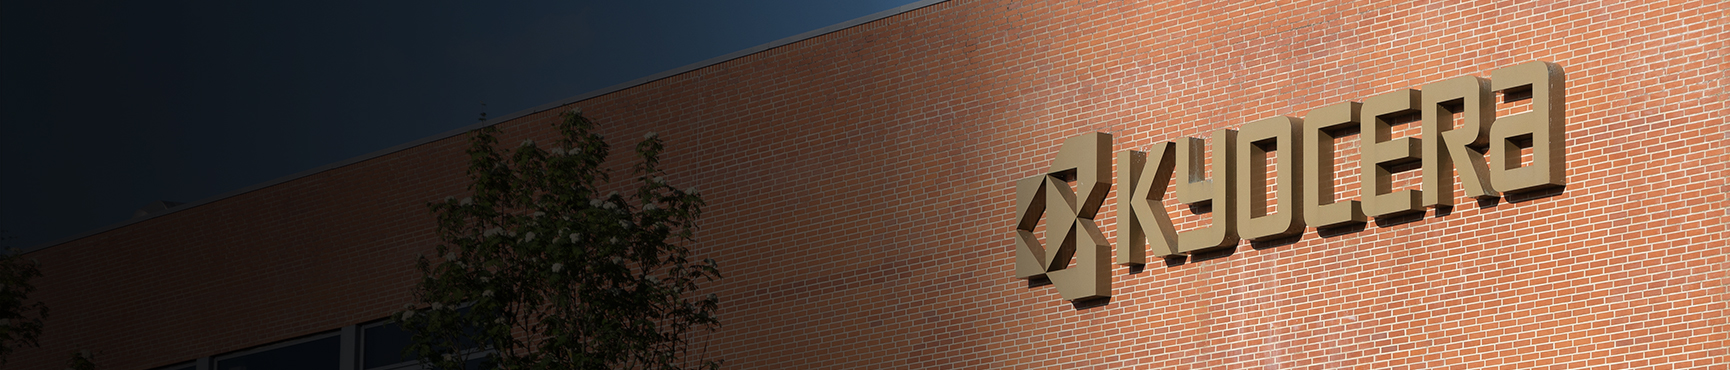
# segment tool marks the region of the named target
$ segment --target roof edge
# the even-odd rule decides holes
[[[947,1],[943,0],[921,0],[916,2],[817,29],[640,78],[522,110],[474,124],[332,163],[195,201],[191,201],[163,212],[139,218],[130,219],[34,246],[20,249],[21,253],[31,253],[149,220],[302,178],[460,135],[482,128],[642,85],[758,53],[915,10]]]

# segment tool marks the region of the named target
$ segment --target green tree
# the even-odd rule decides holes
[[[579,110],[571,110],[554,126],[562,137],[554,148],[544,149],[527,140],[510,152],[497,149],[497,127],[480,128],[470,139],[469,157],[470,197],[430,203],[441,241],[434,258],[421,257],[416,263],[424,276],[414,293],[416,301],[392,317],[414,334],[408,352],[441,369],[462,368],[464,357],[488,351],[486,368],[521,369],[658,369],[717,368],[720,364],[692,351],[693,336],[716,329],[717,296],[697,293],[698,284],[720,277],[713,259],[695,260],[689,249],[703,202],[694,189],[678,189],[664,181],[658,160],[664,143],[652,132],[636,145],[635,192],[629,196],[602,191],[609,179],[603,166],[610,148]]]
[[[24,346],[36,347],[43,327],[43,319],[47,317],[47,307],[41,302],[28,302],[28,295],[36,290],[30,281],[34,278],[42,276],[38,262],[33,259],[25,259],[20,251],[11,249],[0,253],[0,364],[4,364],[11,353],[17,348]]]
[[[96,366],[94,362],[94,355],[88,350],[73,352],[68,362],[68,366],[67,370],[95,370]]]

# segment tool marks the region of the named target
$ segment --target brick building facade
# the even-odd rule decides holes
[[[629,158],[623,141],[657,131],[669,144],[670,182],[700,188],[708,201],[699,252],[720,261],[725,278],[709,285],[721,298],[723,327],[708,341],[710,354],[740,369],[821,368],[1454,368],[1722,368],[1730,365],[1730,247],[1726,235],[1727,151],[1726,4],[1720,1],[1588,2],[1186,2],[959,0],[921,3],[642,81],[498,119],[505,143],[548,138],[559,111],[580,106],[614,140],[615,160]],[[1302,117],[1314,109],[1462,76],[1491,77],[1491,71],[1531,61],[1550,61],[1565,70],[1566,187],[1540,195],[1474,201],[1456,185],[1454,208],[1334,230],[1305,229],[1299,238],[1270,243],[1239,242],[1231,252],[1151,261],[1145,267],[1109,266],[1110,300],[1067,302],[1052,285],[1015,278],[1016,180],[1045,174],[1064,139],[1098,131],[1112,134],[1111,152],[1148,147],[1276,116]],[[94,350],[103,369],[151,369],[178,364],[215,368],[211,361],[309,340],[337,343],[348,369],[362,369],[361,334],[407,302],[417,275],[411,261],[436,243],[426,202],[464,192],[465,134],[457,131],[94,232],[32,252],[44,268],[37,296],[53,309],[41,348],[20,350],[7,368],[58,369],[73,350]],[[1336,191],[1341,200],[1358,199],[1358,135],[1340,136]],[[1108,240],[1117,245],[1119,181],[1095,219]],[[1179,232],[1210,222],[1169,196],[1163,201]],[[1394,175],[1394,189],[1417,189],[1420,170]],[[1417,122],[1397,126],[1393,137],[1422,137]],[[1498,103],[1497,116],[1507,116],[1527,104]]]

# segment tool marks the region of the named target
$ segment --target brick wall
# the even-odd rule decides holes
[[[709,202],[700,249],[720,261],[726,278],[712,285],[722,300],[723,328],[709,340],[709,352],[732,368],[1647,368],[1720,368],[1727,365],[1727,210],[1725,4],[1721,2],[1324,2],[1269,5],[1259,2],[956,1],[946,2],[576,103],[604,126],[623,160],[629,141],[653,130],[669,141],[673,183],[700,187]],[[1111,268],[1115,295],[1108,303],[1070,304],[1053,289],[1013,278],[1013,180],[1043,174],[1063,139],[1087,132],[1112,132],[1116,150],[1141,148],[1277,115],[1303,116],[1310,109],[1464,75],[1488,77],[1491,70],[1533,60],[1553,61],[1567,70],[1568,187],[1554,196],[1476,204],[1456,189],[1457,208],[1401,223],[1370,223],[1360,230],[1305,234],[1293,243],[1239,247],[1230,255],[1153,262],[1142,269]],[[406,302],[415,274],[410,261],[435,243],[425,202],[463,192],[462,135],[313,175],[35,252],[45,267],[39,294],[53,310],[41,348],[19,351],[16,368],[59,368],[74,349],[97,350],[104,369],[140,369],[232,351],[383,317]],[[557,109],[504,122],[505,143],[548,137]],[[1356,199],[1356,136],[1342,140],[1341,197]],[[1168,197],[1166,203],[1181,231],[1207,223]],[[1098,221],[1115,243],[1115,189]],[[1415,170],[1395,185],[1416,187]],[[1502,116],[1522,107],[1502,104]]]

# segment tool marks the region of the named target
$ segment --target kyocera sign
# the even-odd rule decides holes
[[[1456,171],[1468,196],[1478,198],[1564,186],[1564,73],[1556,64],[1534,61],[1492,71],[1490,79],[1464,76],[1427,84],[1420,90],[1406,89],[1311,110],[1303,119],[1281,116],[1251,122],[1236,130],[1220,129],[1211,134],[1212,150],[1204,154],[1202,138],[1188,138],[1155,144],[1149,152],[1129,150],[1118,152],[1117,264],[1144,265],[1148,251],[1161,258],[1236,246],[1241,239],[1259,241],[1300,235],[1306,227],[1325,228],[1366,222],[1368,218],[1391,217],[1424,212],[1425,207],[1452,206]],[[1110,245],[1094,220],[1111,186],[1111,135],[1094,132],[1065,140],[1047,173],[1016,181],[1015,273],[1018,278],[1048,277],[1065,300],[1109,297],[1112,293],[1109,273]],[[1334,200],[1334,134],[1355,127],[1360,134],[1360,200]],[[1180,203],[1211,207],[1209,226],[1177,233],[1161,203],[1175,174],[1175,196]],[[1421,137],[1390,139],[1389,119],[1412,114],[1421,115]],[[1391,190],[1391,175],[1415,163],[1421,163],[1421,190]],[[1529,112],[1496,117],[1494,93],[1531,100]],[[1274,151],[1277,193],[1267,196],[1265,166],[1270,151]],[[1032,233],[1043,215],[1046,222],[1044,244]],[[1204,178],[1204,155],[1211,157],[1212,177]],[[1531,163],[1521,164],[1524,148],[1531,148]],[[1267,213],[1268,203],[1277,204],[1277,212]]]

